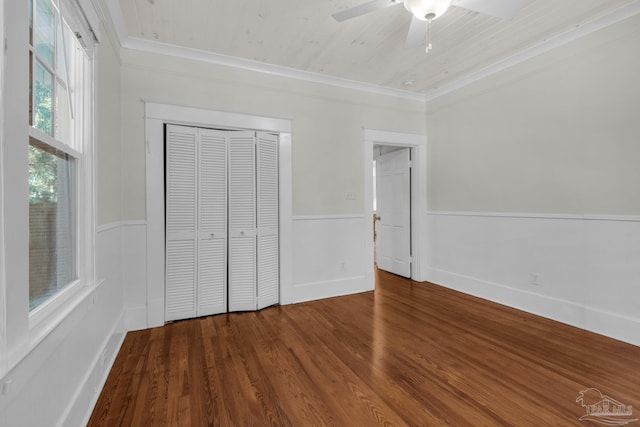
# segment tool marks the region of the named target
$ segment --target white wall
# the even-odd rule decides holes
[[[97,77],[96,96],[99,101],[96,113],[96,132],[99,138],[96,148],[97,189],[97,223],[101,225],[121,221],[123,212],[122,203],[122,190],[123,186],[122,175],[121,134],[120,102],[120,70],[119,43],[111,31],[102,31],[103,42],[100,46],[96,69]]]
[[[362,214],[362,154],[363,128],[392,130],[424,134],[425,124],[423,103],[264,74],[196,61],[125,49],[122,53],[123,62],[122,77],[123,163],[125,188],[124,217],[129,220],[145,219],[145,170],[144,101],[279,118],[292,119],[294,202],[294,215]],[[345,192],[356,192],[356,200],[346,200]]]
[[[294,270],[288,273],[294,277],[293,290],[287,303],[372,289],[361,254],[365,212],[363,196],[364,178],[363,152],[364,128],[382,129],[424,134],[424,103],[270,75],[203,62],[128,49],[122,51],[122,139],[124,196],[123,215],[126,221],[144,221],[146,208],[145,160],[147,147],[144,124],[144,101],[291,120],[293,204],[290,214],[305,220],[294,221],[293,253],[295,257]],[[126,282],[127,318],[139,329],[154,324],[143,322],[142,310],[148,309],[147,278],[140,274],[138,280]],[[126,260],[124,271],[135,270],[143,257],[137,239],[133,243],[137,249]],[[341,259],[322,236],[341,236]],[[347,230],[355,240],[346,239],[340,230]],[[355,200],[346,197],[346,193],[355,193]],[[354,231],[354,221],[359,224]]]
[[[637,113],[640,109],[640,82],[637,77],[640,70],[640,14],[558,48],[428,103],[429,170],[428,193],[430,210],[444,211],[532,212],[537,213],[639,215],[640,209],[640,186],[638,162],[640,158],[640,121]]]
[[[428,280],[447,286],[640,345],[640,319],[636,302],[640,300],[640,167],[640,120],[640,79],[640,14],[427,103],[427,116],[429,161],[428,176]],[[531,283],[531,274],[537,275],[538,286]]]

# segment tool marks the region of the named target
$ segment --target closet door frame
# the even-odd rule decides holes
[[[291,120],[217,111],[165,104],[145,102],[145,133],[147,145],[146,164],[147,192],[147,290],[146,327],[160,326],[165,323],[165,236],[164,139],[164,124],[171,124],[233,130],[250,130],[278,134],[279,202],[279,276],[280,284],[279,299],[281,304],[288,304],[293,302],[292,258],[292,231],[293,225],[292,198],[291,149],[292,140]]]

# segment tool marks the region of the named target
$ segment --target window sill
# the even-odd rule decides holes
[[[34,348],[76,310],[93,292],[105,279],[101,279],[88,282],[83,282],[78,280],[70,285],[49,301],[45,302],[42,306],[35,309],[30,314],[29,324],[30,332],[30,339],[29,352]],[[95,301],[92,299],[87,307],[90,308]]]
[[[0,380],[29,357],[33,351],[37,348],[50,336],[59,330],[63,334],[59,336],[64,339],[64,331],[70,329],[83,318],[95,303],[94,291],[104,282],[104,278],[87,283],[78,281],[67,288],[49,302],[44,303],[42,307],[38,307],[30,314],[28,339],[15,349],[9,349],[6,366],[0,366]],[[52,351],[59,342],[56,338],[55,343],[46,347],[45,352]],[[41,359],[45,360],[48,355],[40,354],[36,358],[36,362]]]

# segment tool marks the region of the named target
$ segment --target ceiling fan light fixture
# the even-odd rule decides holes
[[[453,0],[404,0],[404,7],[418,19],[425,21],[430,21],[436,19],[446,12]]]

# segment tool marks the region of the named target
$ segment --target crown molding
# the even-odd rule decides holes
[[[635,15],[640,13],[640,0],[636,1],[613,11],[607,14],[551,38],[532,47],[526,49],[485,68],[437,89],[430,91],[425,94],[425,101],[428,102],[442,96],[455,91],[480,80],[514,66],[561,46],[576,40]]]
[[[195,60],[278,76],[354,90],[420,102],[425,102],[425,95],[415,92],[400,90],[382,86],[329,76],[256,61],[168,44],[131,37],[128,34],[121,9],[117,0],[105,0],[114,27],[121,46],[123,48]]]
[[[399,90],[377,85],[339,78],[301,70],[225,55],[194,49],[132,37],[128,37],[121,46],[128,49],[136,50],[198,61],[252,71],[270,75],[354,90],[421,102],[425,102],[425,95],[414,92]]]
[[[128,37],[128,33],[121,9],[118,0],[105,0],[106,5],[109,12],[110,19],[112,23],[116,33],[120,46],[122,46]]]
[[[544,53],[578,39],[640,13],[640,0],[635,1],[612,12],[558,35],[530,48],[526,49],[483,69],[436,89],[423,93],[400,90],[373,84],[344,79],[296,69],[225,55],[132,37],[128,34],[118,0],[105,0],[121,46],[124,48],[194,60],[262,73],[364,92],[421,102],[428,102],[469,85],[491,75],[517,65]]]

